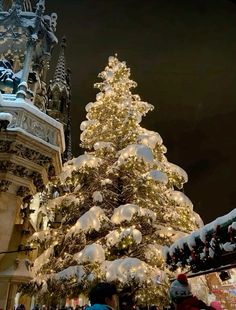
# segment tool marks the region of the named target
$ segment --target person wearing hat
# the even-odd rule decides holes
[[[191,288],[188,282],[187,276],[184,274],[178,274],[177,279],[173,281],[170,287],[169,291],[170,297],[172,301],[174,304],[176,310],[197,310],[204,309],[215,310],[215,308],[206,305],[203,301],[198,299],[197,297],[192,295]]]

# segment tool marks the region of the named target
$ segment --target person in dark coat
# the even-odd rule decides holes
[[[22,304],[21,304],[15,309],[18,310],[25,310],[25,306]]]
[[[96,285],[96,286],[92,288],[89,294],[89,298],[91,305],[92,306],[86,307],[86,310],[116,310],[118,307],[118,305],[117,290],[115,285],[110,283],[102,282]]]
[[[192,295],[191,289],[186,276],[185,274],[180,274],[175,281],[173,281],[170,287],[169,292],[171,298],[174,304],[176,310],[197,310],[202,309],[215,310],[215,308],[206,305],[203,301],[198,299],[197,297]]]

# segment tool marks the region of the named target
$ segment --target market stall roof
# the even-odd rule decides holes
[[[165,252],[167,265],[172,270],[180,268],[186,271],[190,277],[236,267],[236,208],[229,213],[215,220],[189,235],[175,241]]]

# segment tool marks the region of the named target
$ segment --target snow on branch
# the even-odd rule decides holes
[[[43,231],[35,232],[28,240],[28,242],[37,242],[41,243],[46,241],[50,239],[51,237],[51,231],[49,230],[41,230]]]
[[[99,231],[101,227],[101,220],[108,220],[108,219],[105,215],[104,211],[99,207],[95,206],[94,206],[90,208],[90,210],[83,214],[78,220],[74,226],[72,226],[66,236],[66,238],[70,237],[73,234],[77,234],[81,232],[82,231],[86,232],[95,229],[93,230]]]
[[[103,201],[103,197],[101,192],[99,191],[95,191],[94,193],[93,191],[92,199],[93,197],[93,202],[102,202]]]
[[[108,246],[113,246],[119,243],[123,238],[127,237],[127,236],[132,238],[135,242],[137,244],[141,243],[142,239],[142,233],[138,230],[133,227],[127,227],[129,228],[121,229],[120,233],[118,230],[111,231],[106,237],[105,236],[107,243]]]
[[[114,150],[114,144],[111,142],[110,142],[99,141],[95,143],[94,146],[94,150],[103,149],[107,149]]]
[[[144,133],[140,134],[137,138],[137,143],[143,144],[144,145],[152,149],[154,149],[157,144],[160,145],[164,142],[163,141],[159,133],[152,131],[148,131],[150,130],[143,129]]]
[[[132,144],[130,144],[125,148],[121,150],[118,154],[119,154],[118,162],[118,165],[122,165],[129,157],[133,156],[148,163],[153,163],[154,158],[152,152],[150,148],[144,145]]]
[[[174,164],[167,161],[165,164],[167,168],[170,172],[172,174],[173,174],[182,179],[183,184],[184,183],[188,182],[188,176],[186,172],[182,168],[177,165]]]
[[[85,275],[86,274],[84,269],[83,266],[79,266],[77,265],[75,266],[71,266],[55,274],[54,278],[57,280],[69,279],[73,277],[76,277],[78,281],[81,281]]]
[[[127,257],[122,259],[117,259],[111,262],[107,261],[106,262],[106,275],[107,281],[117,281],[117,280],[123,283],[127,283],[131,281],[132,280],[136,280],[142,282],[144,282],[150,280],[150,267],[144,262],[136,258]]]
[[[85,166],[91,167],[95,167],[99,166],[102,162],[102,159],[96,157],[88,154],[83,154],[76,158],[72,159],[69,163],[72,163],[77,169],[81,168]]]
[[[159,183],[161,183],[165,185],[168,183],[168,178],[167,174],[159,170],[150,170],[150,171],[142,176],[146,177],[144,178],[151,179],[158,182]]]
[[[111,221],[116,224],[119,224],[124,221],[131,221],[134,215],[142,216],[146,216],[150,218],[155,221],[156,217],[156,213],[148,209],[144,208],[142,208],[134,204],[124,204],[126,205],[121,205],[117,208],[114,211],[114,213],[111,218]]]
[[[169,198],[173,201],[174,201],[176,205],[181,207],[184,206],[190,208],[192,211],[193,209],[193,205],[191,201],[183,192],[177,191],[170,191],[169,194]]]
[[[89,167],[93,168],[98,167],[101,163],[102,165],[103,160],[94,156],[88,154],[85,154],[81,155],[76,158],[74,158],[66,163],[63,167],[61,174],[59,176],[62,182],[65,182],[67,178],[70,178],[73,171],[75,171],[82,168],[86,166]]]
[[[97,262],[101,263],[105,261],[105,252],[103,248],[100,244],[92,243],[94,244],[87,245],[83,250],[78,253],[74,255],[74,259],[79,263],[87,263],[85,262],[93,263]]]
[[[38,257],[36,259],[34,262],[34,267],[33,265],[32,271],[36,274],[37,271],[40,270],[41,267],[49,261],[50,257],[52,257],[54,253],[54,247],[53,245],[51,246],[46,250]]]

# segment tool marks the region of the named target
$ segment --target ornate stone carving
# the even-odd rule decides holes
[[[1,161],[0,164],[0,171],[7,172],[7,171],[11,172],[14,171],[14,166],[15,168],[14,164],[9,161]]]
[[[0,192],[7,192],[9,188],[9,187],[12,183],[12,182],[5,180],[0,180]]]
[[[38,192],[41,192],[44,188],[45,187],[44,184],[42,177],[40,174],[41,173],[35,172],[33,172],[31,176],[31,177],[33,180],[33,182],[35,186],[36,187]]]
[[[0,146],[0,152],[8,152],[10,148],[10,146],[12,142],[10,141],[1,141]]]
[[[30,191],[27,187],[23,186],[20,186],[17,192],[17,196],[24,197],[30,195]]]
[[[21,177],[26,177],[26,178],[31,176],[32,172],[28,169],[27,168],[16,164],[6,160],[4,161],[0,161],[0,171],[6,172],[10,172],[15,175]]]
[[[45,186],[43,179],[40,173],[35,171],[33,171],[23,166],[19,165],[16,164],[6,160],[4,161],[0,161],[0,171],[3,172],[9,172],[13,174],[18,177],[31,179],[33,183],[37,190],[37,191],[42,192],[40,191],[44,190]],[[30,192],[27,187],[21,186],[17,192],[18,197],[19,196],[24,197],[30,193]],[[2,183],[2,187],[0,182],[0,191],[7,191],[7,187],[6,187],[8,183]],[[0,181],[3,182],[8,182],[6,181]]]
[[[17,127],[17,119],[18,119],[22,116],[18,114],[21,114],[20,110],[19,112],[15,112],[11,111],[10,113],[12,114],[12,120],[10,126],[9,124],[9,128],[12,128]]]
[[[54,127],[53,127],[47,122],[44,121],[38,118],[34,115],[25,111],[19,111],[17,114],[16,111],[13,115],[13,119],[11,123],[8,127],[9,128],[14,128],[19,127],[23,129],[27,132],[53,145],[59,146],[58,145],[58,134]],[[7,109],[8,110],[11,114],[11,109]]]
[[[45,168],[50,178],[51,177],[55,175],[55,170],[53,166],[52,159],[34,150],[28,148],[24,146],[23,145],[13,141],[2,141],[0,145],[0,153],[7,153],[14,154],[22,158],[27,159]],[[0,171],[1,169],[2,165],[0,163]]]

